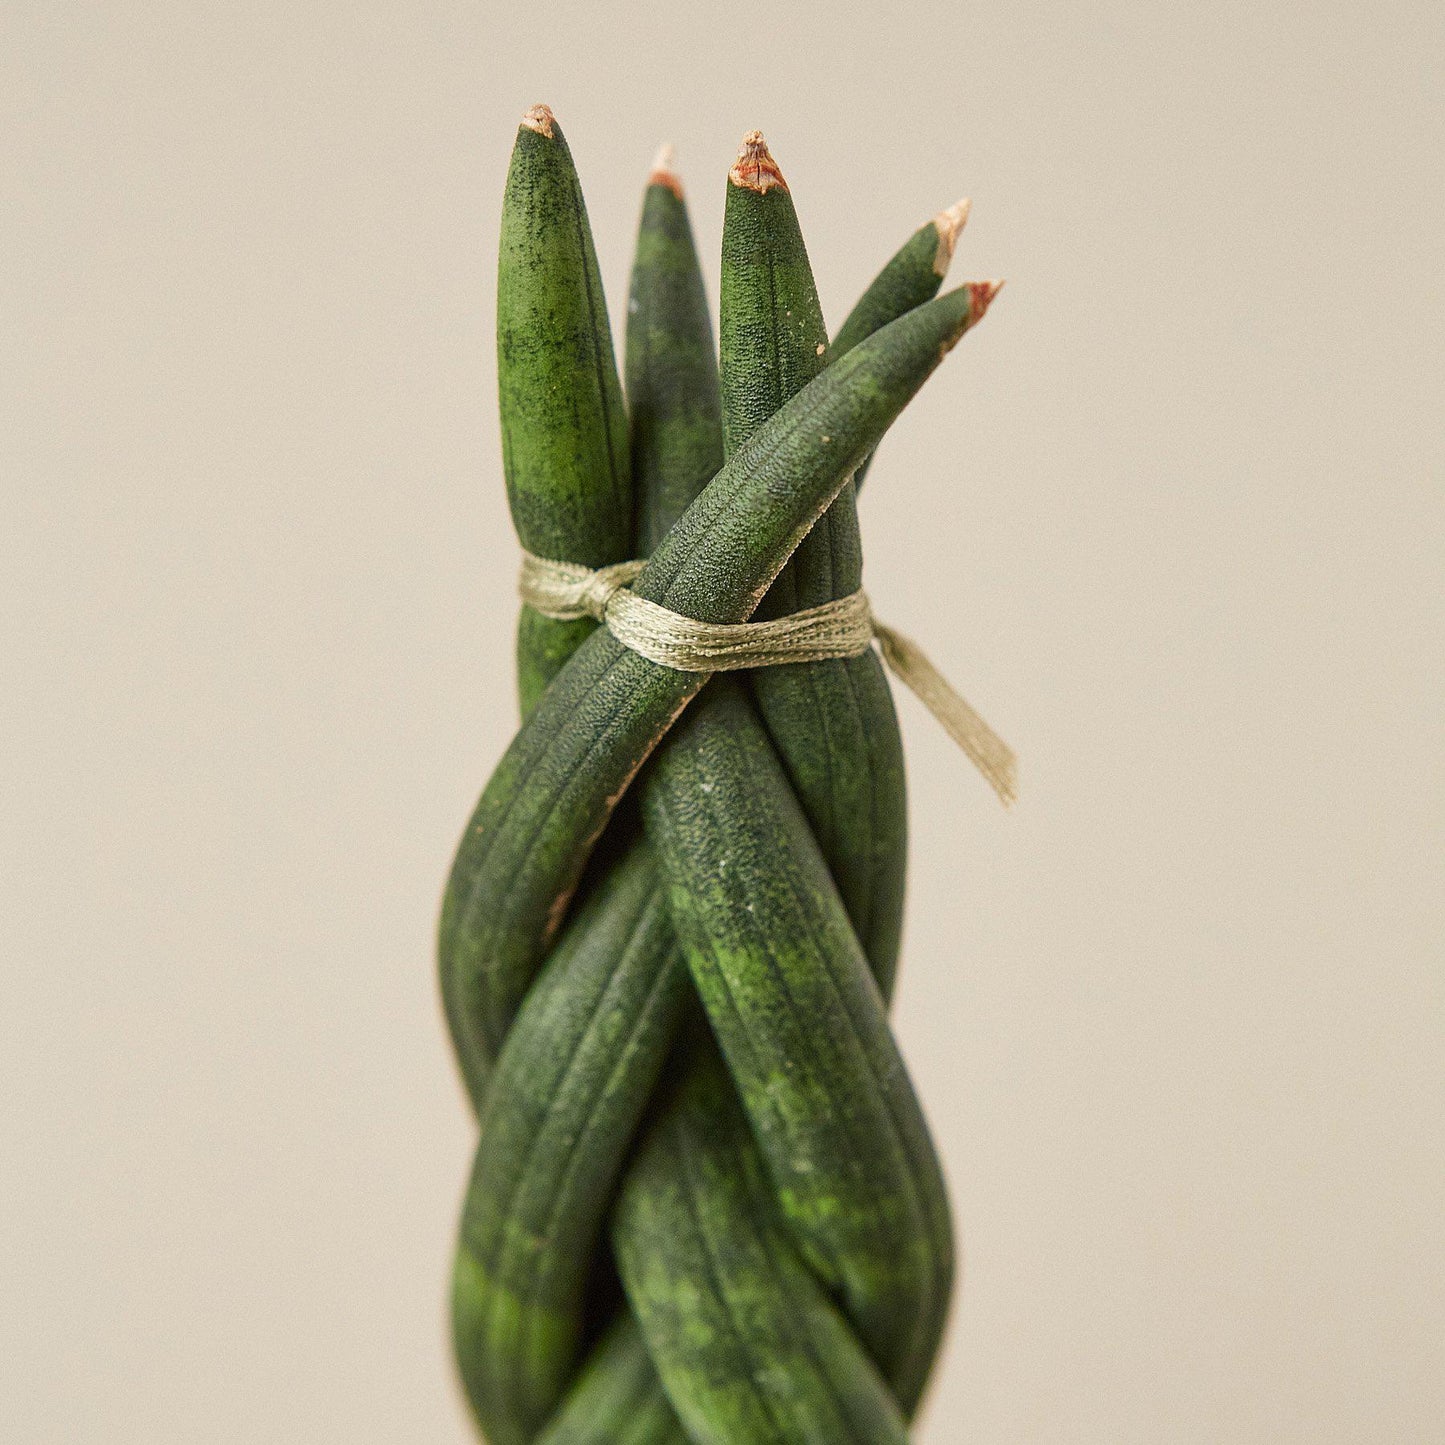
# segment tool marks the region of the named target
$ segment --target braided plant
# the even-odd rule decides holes
[[[938,1158],[885,1015],[900,947],[906,825],[902,747],[888,683],[876,652],[712,676],[650,662],[590,620],[556,620],[524,606],[516,642],[523,724],[489,781],[462,839],[446,891],[440,930],[441,985],[449,1027],[481,1129],[454,1264],[453,1319],[459,1375],[491,1445],[829,1445],[904,1442],[939,1348],[954,1267],[949,1214]],[[997,290],[985,282],[937,296],[967,206],[948,209],[907,240],[829,342],[789,189],[759,134],[750,134],[728,178],[718,353],[680,183],[663,153],[646,189],[627,314],[624,403],[586,210],[567,144],[550,110],[537,106],[519,127],[503,207],[498,293],[498,362],[505,477],[513,521],[528,553],[592,568],[645,557],[632,592],[705,623],[780,617],[856,592],[862,576],[855,487],[884,431]]]

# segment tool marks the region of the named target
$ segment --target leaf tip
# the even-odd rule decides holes
[[[729,173],[731,184],[763,194],[773,187],[780,187],[786,191],[788,186],[760,130],[752,130],[744,136],[737,158]]]
[[[548,105],[540,103],[530,107],[521,118],[520,125],[550,139],[554,137],[556,117]]]
[[[938,235],[938,242],[933,264],[934,272],[941,277],[946,275],[952,260],[958,237],[966,223],[971,210],[971,199],[963,198],[934,216],[932,223]]]
[[[968,322],[970,326],[977,323],[986,312],[1005,283],[1002,279],[968,283],[969,301],[969,311]]]
[[[656,154],[648,179],[648,185],[660,185],[666,187],[680,200],[684,199],[684,190],[681,178],[674,168],[675,154],[674,147],[669,143],[663,143]]]
[[[949,292],[943,299],[956,314],[958,306],[964,308],[950,332],[941,343],[939,350],[939,361],[948,354],[963,336],[981,319],[1004,284],[1002,279],[978,282],[970,282]]]

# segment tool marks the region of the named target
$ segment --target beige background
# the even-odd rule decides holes
[[[1442,275],[1445,21],[1436,3],[1146,3],[781,7],[406,4],[9,1],[5,22],[3,308],[3,1044],[0,1048],[0,1435],[18,1442],[466,1441],[442,1329],[449,1244],[472,1137],[434,999],[431,935],[441,881],[466,810],[511,730],[512,540],[500,488],[490,330],[499,196],[517,114],[546,98],[573,141],[618,321],[641,182],[658,140],[677,142],[712,282],[725,170],[742,130],[762,125],[791,180],[833,321],[899,240],[961,192],[976,200],[955,276],[1008,276],[1010,287],[888,441],[864,503],[870,587],[886,615],[917,635],[1024,757],[1022,806],[1006,817],[917,706],[904,700],[917,833],[899,1030],[950,1171],[968,1268],[922,1443],[1434,1442],[1445,1436],[1442,1192]]]

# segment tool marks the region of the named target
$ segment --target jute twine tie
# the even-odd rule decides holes
[[[545,617],[566,621],[590,617],[604,624],[620,643],[656,663],[677,670],[706,673],[851,657],[863,654],[875,639],[889,670],[921,700],[1007,806],[1016,798],[1016,758],[1011,750],[943,677],[915,642],[880,622],[873,614],[866,594],[860,590],[844,598],[774,620],[728,624],[705,623],[673,611],[631,592],[629,585],[647,565],[637,559],[594,569],[577,564],[540,558],[524,550],[519,580],[521,601]]]

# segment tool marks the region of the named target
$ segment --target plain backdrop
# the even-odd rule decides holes
[[[963,193],[976,203],[953,273],[1010,284],[885,443],[863,502],[868,585],[884,616],[913,634],[1022,755],[1022,803],[1007,816],[916,703],[901,699],[914,795],[910,915],[896,1027],[946,1160],[967,1266],[920,1441],[1105,1445],[1439,1441],[1445,1428],[1442,673],[1445,13],[1434,1],[956,5],[652,5],[9,0],[4,20],[0,596],[3,975],[0,1035],[0,1435],[19,1443],[467,1441],[444,1331],[449,1249],[474,1136],[438,1013],[431,945],[440,888],[461,823],[512,729],[513,540],[501,490],[492,333],[498,204],[518,114],[539,99],[555,107],[578,159],[618,327],[641,188],[658,141],[675,141],[713,294],[725,172],[743,131],[762,126],[791,182],[831,321],[911,230]]]

